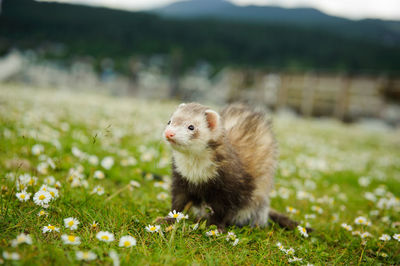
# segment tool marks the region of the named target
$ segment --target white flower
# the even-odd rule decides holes
[[[362,225],[368,225],[368,226],[372,224],[364,217],[360,216],[358,217],[354,220],[355,224]]]
[[[169,212],[168,217],[175,219],[176,219],[177,223],[178,222],[182,219],[188,219],[188,215],[184,215],[184,214],[180,212],[176,212],[174,209],[173,211]]]
[[[353,230],[352,226],[345,223],[343,223],[342,222],[341,227],[348,231],[352,231]]]
[[[96,229],[98,225],[99,224],[95,221],[93,221],[92,225],[91,223],[91,228],[94,229]]]
[[[228,232],[226,237],[226,241],[228,241],[233,240],[233,242],[236,238],[236,236],[234,232]]]
[[[104,158],[103,159],[101,162],[101,166],[104,168],[108,170],[112,168],[111,167],[114,165],[114,161],[113,157],[109,156],[108,156]]]
[[[382,234],[379,239],[379,240],[383,241],[387,241],[391,240],[391,239],[390,235],[384,234]]]
[[[205,235],[210,236],[218,236],[219,234],[218,230],[211,230],[205,233],[207,234]]]
[[[3,258],[7,260],[18,260],[20,259],[20,255],[18,253],[14,252],[11,253],[6,251],[3,251]]]
[[[290,213],[295,214],[299,212],[298,210],[290,206],[287,206],[286,208],[286,212]]]
[[[38,164],[37,169],[37,170],[39,173],[44,175],[48,173],[48,166],[49,166],[47,162],[42,162]]]
[[[166,200],[168,197],[168,193],[164,192],[159,192],[161,193],[157,194],[157,199],[160,200]]]
[[[97,257],[98,256],[94,253],[90,251],[78,251],[77,250],[76,255],[77,260],[83,260],[88,261],[95,260]]]
[[[103,187],[98,185],[99,186],[94,187],[91,193],[94,194],[103,195],[104,193],[104,189]]]
[[[322,214],[323,213],[323,209],[321,207],[317,206],[313,206],[310,208],[314,211],[320,213],[318,214]]]
[[[39,144],[34,144],[36,145],[33,145],[31,150],[32,154],[36,156],[41,154],[44,150],[44,149],[43,145]]]
[[[283,245],[279,242],[277,242],[276,245],[280,250],[286,252],[286,250],[285,250]]]
[[[365,233],[361,233],[360,236],[362,239],[366,238],[367,237],[371,237],[372,235],[368,232],[363,232]]]
[[[44,233],[56,231],[59,232],[59,228],[54,226],[50,224],[48,226],[44,226],[42,229],[43,234]]]
[[[111,250],[109,254],[110,257],[113,261],[113,266],[119,266],[120,264],[119,256],[118,255],[116,251],[112,250]]]
[[[52,198],[51,194],[49,192],[40,190],[41,191],[36,192],[33,198],[34,203],[45,208],[49,207],[48,206],[48,204]]]
[[[197,224],[192,225],[192,230],[197,230],[199,226],[199,223],[195,223]]]
[[[305,219],[315,219],[316,217],[316,215],[314,214],[305,214]]]
[[[158,225],[149,225],[145,227],[146,231],[151,232],[151,233],[158,232],[160,230],[160,226]]]
[[[234,241],[233,243],[232,241],[232,246],[236,246],[238,244],[239,240],[237,237]]]
[[[45,210],[41,210],[38,212],[38,216],[45,216],[43,215],[48,216],[48,214]]]
[[[140,183],[134,180],[131,180],[129,184],[130,184],[131,187],[135,187],[139,188],[141,186]]]
[[[400,234],[394,234],[393,236],[393,240],[394,239],[400,242]]]
[[[299,225],[298,227],[297,225],[297,228],[301,235],[307,238],[308,236],[308,234],[306,228],[303,227]]]
[[[21,191],[23,192],[16,193],[16,197],[17,197],[19,201],[24,202],[28,201],[30,198],[31,193],[27,193],[26,190]]]
[[[46,185],[42,185],[39,190],[40,191],[44,191],[50,193],[51,197],[51,199],[55,199],[59,197],[59,193],[57,189]]]
[[[53,176],[49,176],[44,179],[44,183],[51,186],[52,185],[54,185],[56,181],[54,177]]]
[[[78,228],[78,224],[80,223],[76,218],[70,217],[64,219],[64,223],[65,227],[70,229],[71,230],[76,230]]]
[[[64,244],[77,245],[81,244],[80,238],[76,236],[64,234],[61,237],[62,241],[63,239]]]
[[[105,175],[102,171],[98,170],[96,172],[95,170],[93,177],[97,179],[104,179],[105,177]]]
[[[288,248],[290,249],[285,250],[285,253],[288,255],[294,255],[295,251],[293,248]]]
[[[371,182],[370,178],[368,177],[360,177],[358,180],[359,185],[363,187],[367,187]]]
[[[12,248],[13,247],[15,247],[19,245],[20,244],[25,243],[29,245],[33,244],[32,243],[32,237],[31,239],[30,235],[27,235],[23,233],[21,233],[21,234],[17,236],[17,238],[11,241]]]
[[[127,235],[126,236],[122,236],[120,239],[119,243],[119,247],[128,247],[135,246],[136,244],[136,239],[134,237]]]
[[[302,258],[292,257],[294,258],[289,258],[288,261],[290,263],[295,262],[302,261]]]
[[[111,233],[107,231],[101,231],[96,234],[96,238],[100,240],[101,241],[107,242],[111,242],[114,241],[114,235]]]
[[[88,158],[89,163],[93,165],[98,165],[98,157],[94,155],[90,155]]]

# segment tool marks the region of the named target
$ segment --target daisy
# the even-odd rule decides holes
[[[322,214],[323,213],[323,209],[321,207],[317,206],[312,206],[311,209],[316,212],[320,214]]]
[[[182,219],[187,219],[188,217],[188,215],[185,216],[184,214],[180,212],[176,212],[174,209],[173,211],[169,212],[168,217],[175,219],[176,219],[177,223],[178,222]]]
[[[393,240],[394,239],[400,242],[400,234],[394,234],[393,236]]]
[[[103,159],[101,162],[101,166],[107,170],[112,169],[110,168],[114,165],[114,161],[113,157],[109,156],[108,156],[104,158]]]
[[[98,170],[96,172],[95,170],[93,177],[97,179],[104,179],[105,177],[105,175],[102,171]]]
[[[295,262],[302,261],[302,258],[292,257],[294,258],[289,258],[288,261],[290,263]]]
[[[11,241],[12,248],[13,247],[15,247],[19,245],[20,244],[25,243],[29,245],[33,244],[32,243],[32,237],[31,239],[30,235],[27,235],[23,233],[21,233],[21,234],[17,236],[17,238]]]
[[[300,226],[297,226],[298,229],[302,236],[306,237],[307,239],[308,235],[306,228],[303,227],[299,225]]]
[[[76,255],[77,260],[83,260],[88,261],[95,260],[97,257],[98,256],[94,253],[90,251],[78,251],[77,250]]]
[[[391,240],[391,237],[390,236],[386,234],[382,234],[379,239],[379,240],[383,241],[387,241]]]
[[[14,252],[10,253],[12,252],[3,251],[3,258],[7,260],[18,260],[20,259],[20,255],[18,253]]]
[[[26,190],[21,191],[23,192],[16,193],[16,197],[20,200],[18,201],[24,202],[28,201],[30,198],[31,193],[27,193]]]
[[[165,192],[159,192],[161,193],[157,194],[157,199],[160,200],[166,200],[168,198],[168,194]]]
[[[38,212],[38,216],[45,216],[43,215],[48,216],[48,214],[45,210],[41,210]]]
[[[341,227],[348,231],[352,231],[353,230],[352,226],[345,223],[343,223],[342,222]]]
[[[33,198],[34,203],[45,208],[47,208],[50,201],[52,197],[50,193],[49,192],[40,190],[41,191],[36,192]]]
[[[232,246],[236,246],[238,244],[239,240],[237,237],[232,244]]]
[[[103,195],[104,193],[104,188],[100,186],[97,186],[93,188],[92,193],[93,194]]]
[[[298,213],[299,211],[294,208],[290,206],[287,206],[286,208],[286,212],[294,214]]]
[[[64,234],[61,237],[62,241],[63,239],[64,244],[75,245],[77,245],[81,244],[80,238],[76,236]]]
[[[158,225],[149,225],[145,227],[146,231],[151,232],[151,233],[158,232],[160,230],[160,226]]]
[[[362,239],[373,236],[368,232],[363,232],[365,233],[361,233],[360,236]]]
[[[283,245],[279,242],[275,244],[277,245],[276,246],[282,251],[286,252],[286,250],[285,250]]]
[[[119,247],[127,247],[136,246],[136,239],[133,237],[128,235],[126,236],[122,236],[120,239],[119,243]]]
[[[129,183],[132,188],[136,187],[139,188],[141,186],[140,183],[134,180],[131,180],[130,183]]]
[[[43,234],[44,233],[56,231],[59,232],[59,228],[54,226],[50,224],[48,226],[44,226],[42,229]]]
[[[99,161],[97,156],[93,155],[90,155],[88,158],[89,163],[93,165],[98,165],[98,161]]]
[[[64,219],[64,223],[65,227],[70,229],[71,230],[76,230],[78,228],[78,224],[80,223],[76,218],[70,217]]]
[[[58,180],[55,184],[55,188],[60,189],[61,188],[61,184]]]
[[[96,234],[96,238],[100,240],[101,241],[107,242],[111,242],[114,241],[114,235],[111,233],[107,231],[101,231]]]
[[[235,240],[236,238],[236,236],[234,232],[228,232],[226,237],[226,241]]]
[[[372,224],[364,217],[360,216],[358,217],[353,221],[357,224],[360,225],[366,225],[368,226]]]
[[[285,250],[285,253],[288,255],[294,255],[295,251],[293,248],[288,248],[290,249]]]
[[[94,229],[96,229],[98,225],[99,224],[95,221],[93,221],[92,225],[91,223],[91,228]]]
[[[119,256],[118,255],[116,251],[112,250],[111,250],[109,254],[110,257],[113,261],[113,265],[115,266],[119,266],[120,264]]]
[[[55,184],[56,181],[54,177],[53,176],[49,176],[44,179],[44,183],[51,186]]]
[[[219,234],[218,230],[211,230],[205,233],[207,234],[205,235],[210,236],[218,236]]]
[[[34,145],[33,145],[31,150],[32,154],[36,156],[41,154],[44,150],[44,147],[40,144],[36,144]]]

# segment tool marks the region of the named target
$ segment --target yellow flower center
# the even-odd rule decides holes
[[[23,194],[19,197],[21,197],[21,199],[25,199],[25,194]]]
[[[104,240],[109,240],[109,237],[106,235],[104,235],[100,238]]]
[[[71,235],[70,236],[69,234],[68,239],[70,242],[75,242],[76,237]]]
[[[30,179],[29,184],[32,185],[33,185],[34,181],[34,179]]]
[[[151,228],[150,226],[150,231],[155,231],[156,229],[156,227],[152,226]]]
[[[74,225],[74,221],[72,220],[68,222],[69,227],[70,226],[73,226]]]
[[[50,194],[54,197],[55,197],[55,193],[54,192],[50,192]]]
[[[302,230],[305,234],[306,230],[305,227],[304,229],[303,227]]]
[[[48,229],[53,230],[55,230],[55,226],[50,225],[49,224]]]
[[[173,218],[177,218],[179,215],[180,214],[173,214]]]
[[[40,195],[39,198],[39,200],[43,200],[47,197],[44,195]]]
[[[45,213],[42,209],[39,213],[40,215],[44,215]]]
[[[88,252],[83,252],[83,257],[84,259],[88,259],[89,257],[89,256]]]
[[[129,247],[130,246],[130,242],[129,241],[125,241],[124,244],[125,247]]]
[[[213,229],[211,232],[212,235],[215,235],[215,231]]]

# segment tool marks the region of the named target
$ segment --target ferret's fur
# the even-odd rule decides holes
[[[181,104],[173,114],[164,132],[165,139],[171,144],[173,156],[172,169],[173,176],[172,189],[172,210],[183,211],[188,202],[192,204],[192,209],[196,215],[207,218],[209,224],[214,224],[223,229],[228,225],[237,225],[266,226],[269,218],[286,228],[293,228],[298,224],[289,218],[274,211],[270,212],[269,194],[273,186],[274,174],[277,163],[277,144],[271,129],[270,122],[263,113],[254,111],[242,105],[230,105],[219,114],[207,107],[196,103],[187,104]],[[206,213],[206,207],[211,208],[211,213]]]

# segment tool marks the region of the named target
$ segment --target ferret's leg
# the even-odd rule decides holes
[[[223,232],[225,231],[225,227],[231,223],[229,222],[233,219],[234,213],[230,208],[226,208],[226,206],[218,205],[212,205],[213,212],[210,216],[207,223],[209,225],[216,225],[219,230]]]

